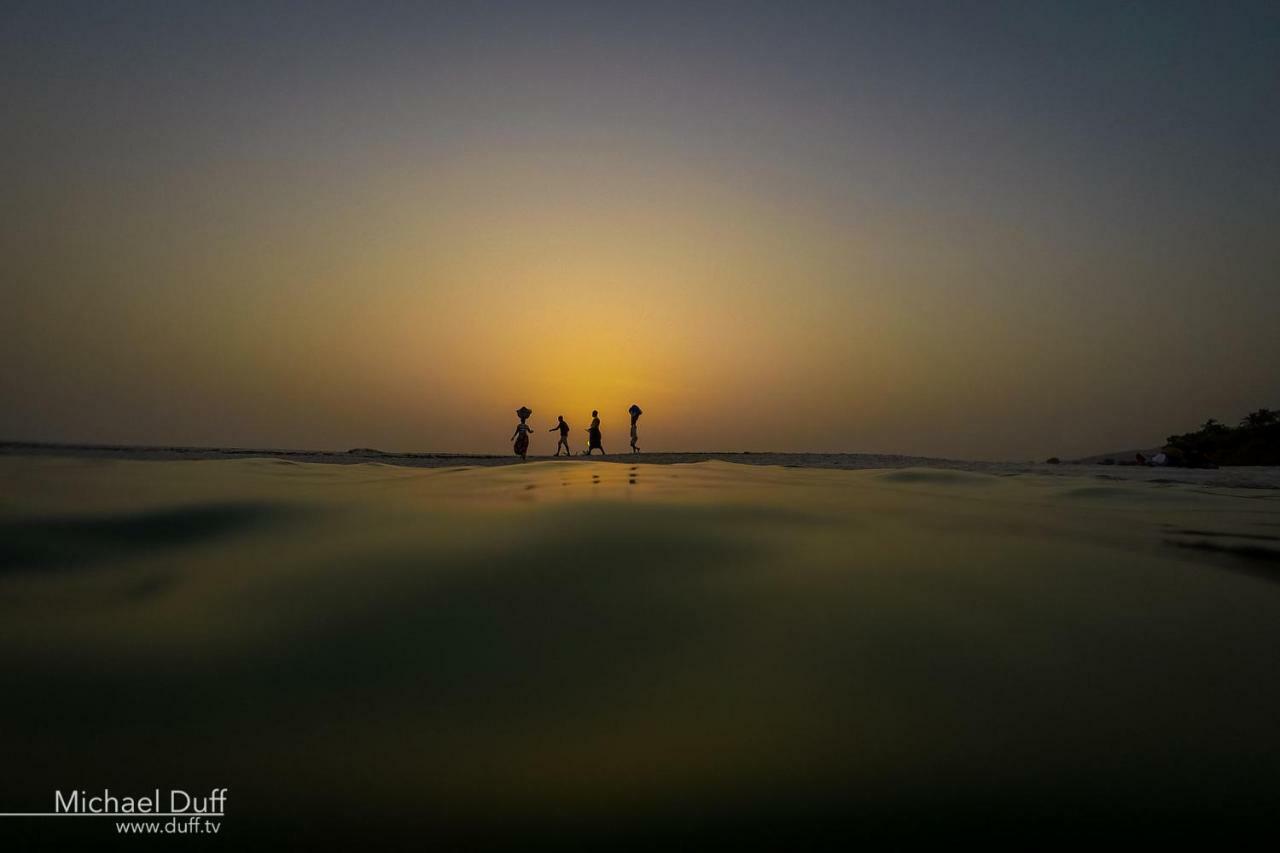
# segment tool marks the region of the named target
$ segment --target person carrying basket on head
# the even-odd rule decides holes
[[[526,459],[529,445],[529,436],[531,429],[526,422],[532,411],[523,406],[515,412],[520,420],[512,437],[514,441],[514,453],[521,457],[522,461]]]

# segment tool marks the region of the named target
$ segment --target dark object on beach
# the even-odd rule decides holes
[[[1179,447],[1171,444],[1166,446],[1163,450],[1166,460],[1165,464],[1170,467],[1210,469],[1215,469],[1219,466],[1210,461],[1204,452],[1194,447]]]
[[[1106,465],[1116,465],[1114,458],[1106,458],[1099,464]]]
[[[1049,464],[1056,465],[1061,464],[1061,460],[1055,456],[1047,459],[1045,464]]]

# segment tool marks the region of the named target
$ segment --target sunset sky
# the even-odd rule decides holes
[[[0,15],[3,204],[0,214],[0,440],[506,452],[517,406],[528,404],[541,431],[564,413],[580,446],[593,407],[602,410],[606,449],[625,449],[625,407],[639,402],[645,450],[867,451],[1013,460],[1157,445],[1168,433],[1280,403],[1280,3],[309,3],[8,3]],[[551,452],[552,436],[539,432],[532,451]]]

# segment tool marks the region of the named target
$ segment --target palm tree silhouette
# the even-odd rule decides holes
[[[1245,417],[1241,422],[1240,426],[1255,428],[1267,426],[1277,423],[1280,419],[1280,413],[1266,408],[1261,408]]]

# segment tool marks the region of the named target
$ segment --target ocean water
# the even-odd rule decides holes
[[[411,469],[375,464],[336,466],[265,459],[166,462],[14,456],[0,459],[0,715],[3,811],[51,810],[54,789],[229,788],[225,834],[241,843],[310,839],[564,846],[576,842],[734,838],[745,844],[825,837],[971,835],[1230,832],[1262,824],[1280,803],[1280,496],[1278,491],[949,470],[803,470],[727,464],[633,465],[578,460],[496,468]],[[65,834],[111,843],[111,828],[9,822],[0,829],[32,842]]]

